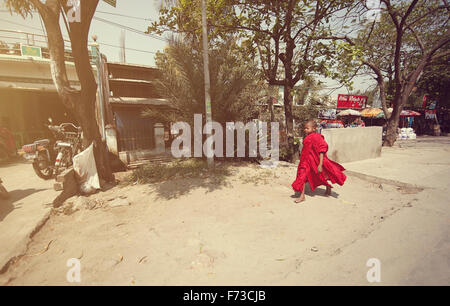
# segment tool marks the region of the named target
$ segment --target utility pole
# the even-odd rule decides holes
[[[208,38],[206,16],[206,7],[205,0],[202,0],[202,17],[203,51],[204,72],[205,92],[205,100],[206,120],[206,124],[212,123],[211,105],[210,88],[209,62],[208,49]],[[207,157],[208,168],[214,168],[214,157],[211,152],[213,147],[207,146],[206,151],[207,149],[206,155],[209,156],[211,153],[211,156],[212,157]],[[207,138],[212,134],[207,132],[206,136]]]
[[[125,51],[126,53],[125,46],[125,30],[123,30],[121,31],[120,42],[120,57],[121,63],[126,63],[126,56]]]

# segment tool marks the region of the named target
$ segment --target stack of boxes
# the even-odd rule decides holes
[[[416,135],[413,129],[411,128],[402,128],[398,130],[398,135],[397,140],[403,140],[412,139],[416,139]]]

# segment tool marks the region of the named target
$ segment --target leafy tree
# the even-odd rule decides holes
[[[325,95],[321,95],[320,92],[324,87],[323,83],[309,76],[302,84],[296,88],[296,97],[298,96],[293,107],[293,116],[296,122],[304,122],[318,118],[319,111],[329,108],[330,101],[329,97]],[[303,135],[303,128],[295,132],[296,135]]]
[[[212,112],[213,120],[222,124],[232,121],[246,121],[253,118],[257,112],[257,102],[264,97],[264,86],[258,80],[258,70],[253,60],[245,56],[239,49],[234,39],[230,38],[218,44],[210,50],[210,64]],[[158,52],[156,56],[156,63],[161,72],[161,76],[157,83],[157,88],[170,102],[171,111],[167,112],[160,110],[148,109],[144,112],[145,116],[156,118],[165,122],[183,121],[193,123],[194,114],[205,114],[204,94],[205,95],[203,83],[204,77],[202,50],[201,42],[178,38],[173,38],[164,52]]]
[[[383,145],[392,146],[396,140],[400,113],[407,102],[426,66],[435,60],[449,53],[448,51],[438,51],[450,43],[450,32],[448,26],[450,7],[446,0],[412,0],[406,1],[382,0],[381,15],[379,20],[366,25],[360,32],[357,39],[353,39],[347,36],[343,38],[351,44],[359,47],[362,51],[361,61],[376,80],[379,87],[383,110],[388,117],[387,134]],[[387,114],[388,101],[392,103],[393,110],[392,115]]]
[[[349,63],[353,60],[356,49],[345,43],[331,43],[327,40],[323,40],[319,37],[329,35],[332,31],[334,15],[344,12],[355,1],[345,0],[318,1],[296,0],[279,1],[271,0],[209,0],[207,5],[208,11],[208,25],[212,43],[219,41],[224,33],[239,33],[241,38],[241,47],[250,55],[257,57],[264,76],[269,85],[284,86],[284,108],[290,155],[294,154],[293,137],[293,113],[292,109],[293,90],[299,82],[306,79],[310,73],[318,73],[328,77],[340,78],[343,83],[347,80],[346,75],[351,69]],[[200,9],[199,0],[170,1],[172,5],[161,9],[159,22],[152,24],[148,31],[160,31],[171,30],[194,35],[200,31]],[[337,57],[348,65],[342,65],[340,73],[333,72],[332,67],[336,62]]]
[[[107,151],[102,141],[95,113],[95,106],[97,87],[90,61],[88,49],[88,35],[92,19],[98,4],[99,0],[80,0],[80,12],[81,22],[66,22],[68,33],[70,38],[72,53],[76,70],[81,86],[80,90],[73,89],[69,82],[65,65],[64,42],[60,25],[61,14],[66,19],[70,9],[65,0],[5,0],[9,10],[25,17],[36,9],[42,18],[47,33],[52,75],[58,94],[64,106],[72,112],[83,130],[85,145],[93,142],[97,168],[100,177],[108,181],[114,180],[107,159]]]
[[[427,98],[438,101],[438,107],[445,107],[450,108],[450,71],[449,67],[450,59],[450,53],[433,61],[425,68],[422,76],[417,85],[418,89],[418,96],[423,98],[423,95],[427,95]],[[448,44],[446,50],[450,49]]]

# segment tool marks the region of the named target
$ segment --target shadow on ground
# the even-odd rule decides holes
[[[5,168],[12,167],[21,164],[30,164],[31,166],[31,163],[27,161],[20,157],[15,157],[11,158],[6,161],[1,161],[0,163],[0,167]]]
[[[45,189],[25,189],[23,190],[15,190],[9,191],[9,199],[1,199],[0,202],[0,222],[3,221],[6,216],[14,210],[16,209],[20,209],[22,207],[20,203],[14,204],[17,202],[27,197],[32,194],[42,191],[47,190]]]
[[[319,196],[324,197],[328,197],[328,196],[325,195],[326,188],[324,187],[319,187],[312,191],[308,183],[306,183],[305,188],[305,196],[312,197]],[[332,190],[331,193],[330,197],[332,197],[336,199],[339,197],[339,194],[338,194]],[[300,197],[300,193],[299,192],[295,192],[295,195],[292,195],[291,198],[298,198]]]
[[[227,182],[227,177],[233,175],[232,167],[236,167],[237,163],[226,163],[222,162],[216,163],[214,170],[210,170],[203,161],[192,160],[180,161],[166,165],[148,165],[134,171],[126,180],[133,183],[148,184],[157,198],[166,200],[175,199],[188,194],[192,191],[199,188],[206,189],[206,192],[211,192],[229,186],[229,182]]]
[[[227,173],[229,174],[211,175],[209,177],[201,178],[189,178],[166,181],[160,183],[156,185],[154,185],[157,198],[169,200],[170,199],[175,199],[188,194],[195,189],[202,188],[206,189],[206,192],[212,192],[216,190],[222,189],[229,186],[229,184],[226,180],[226,177],[231,174]]]

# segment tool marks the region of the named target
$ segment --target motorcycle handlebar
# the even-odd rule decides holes
[[[59,125],[61,126],[60,127],[68,126],[72,126],[73,127],[77,130],[78,130],[81,128],[77,126],[72,123],[63,123]]]
[[[81,127],[79,127],[75,125],[72,123],[63,123],[58,126],[54,125],[48,125],[47,127],[51,130],[53,130],[59,132],[65,132],[64,129],[67,126],[72,126],[75,130],[76,128],[77,132],[81,132]]]

